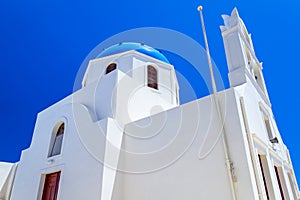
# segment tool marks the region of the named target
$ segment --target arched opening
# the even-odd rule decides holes
[[[266,92],[265,89],[263,80],[262,75],[260,69],[256,66],[253,71],[254,73],[254,77],[258,85],[264,93]]]
[[[249,50],[247,46],[245,45],[244,44],[244,48],[246,52],[247,62],[249,66],[251,62],[251,58]]]
[[[148,65],[147,68],[147,83],[148,87],[155,88],[153,89],[158,89],[157,76],[157,71],[155,67],[151,65]]]
[[[65,128],[65,124],[64,123],[60,123],[57,129],[57,125],[54,129],[54,137],[55,137],[52,143],[50,150],[49,157],[56,156],[54,155],[59,155],[61,152],[63,137]]]
[[[110,64],[106,67],[106,71],[105,74],[107,74],[116,69],[117,65],[116,63],[112,63]]]
[[[250,41],[249,34],[244,24],[245,23],[242,23],[242,27],[244,36],[249,46],[250,45],[251,45]]]

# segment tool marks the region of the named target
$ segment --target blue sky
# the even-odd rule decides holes
[[[299,75],[298,53],[300,29],[300,19],[298,15],[300,2],[290,0],[282,1],[259,0],[245,1],[230,0],[182,1],[161,1],[157,0],[147,1],[103,1],[60,1],[56,0],[48,1],[41,1],[1,0],[0,5],[0,63],[2,77],[0,81],[0,122],[1,126],[0,137],[0,160],[12,162],[18,161],[22,150],[29,147],[31,140],[37,113],[68,95],[72,93],[74,81],[78,70],[83,60],[92,49],[105,39],[115,34],[129,29],[143,27],[162,27],[171,29],[184,33],[204,45],[199,16],[196,8],[200,4],[204,6],[204,13],[211,54],[222,75],[226,87],[228,87],[227,69],[223,44],[219,27],[222,23],[221,14],[229,14],[234,7],[238,8],[239,12],[252,36],[257,57],[263,62],[265,79],[273,108],[274,115],[283,138],[290,151],[296,174],[300,180],[300,154],[298,142],[300,138],[298,126],[298,114],[300,110],[297,92]],[[189,81],[196,88],[198,97],[207,95],[207,88],[195,85],[202,80],[191,76]],[[174,66],[180,65],[182,72],[188,68],[183,68],[184,62],[179,60]]]

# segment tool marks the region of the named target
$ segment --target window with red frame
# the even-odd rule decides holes
[[[158,81],[157,75],[157,71],[155,67],[150,65],[148,65],[147,68],[147,83],[148,87],[155,88],[153,89],[158,89],[158,84],[157,81],[158,83],[157,79]]]

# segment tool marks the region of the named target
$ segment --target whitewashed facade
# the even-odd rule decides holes
[[[251,39],[235,8],[230,16],[223,15],[224,24],[221,28],[229,72],[230,88],[212,95],[201,98],[183,105],[179,104],[179,88],[174,68],[171,64],[134,50],[127,51],[91,60],[84,77],[81,89],[38,114],[31,145],[23,151],[20,160],[17,164],[0,163],[0,199],[5,200],[59,199],[64,200],[86,199],[117,200],[147,200],[218,199],[227,200],[300,199],[300,195],[288,150],[281,138],[273,114],[262,72],[262,65],[256,57]]]

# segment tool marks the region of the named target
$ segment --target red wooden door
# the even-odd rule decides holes
[[[56,200],[57,198],[58,189],[60,176],[60,172],[54,172],[56,173],[47,174],[45,180],[44,188],[43,191],[42,200]]]

